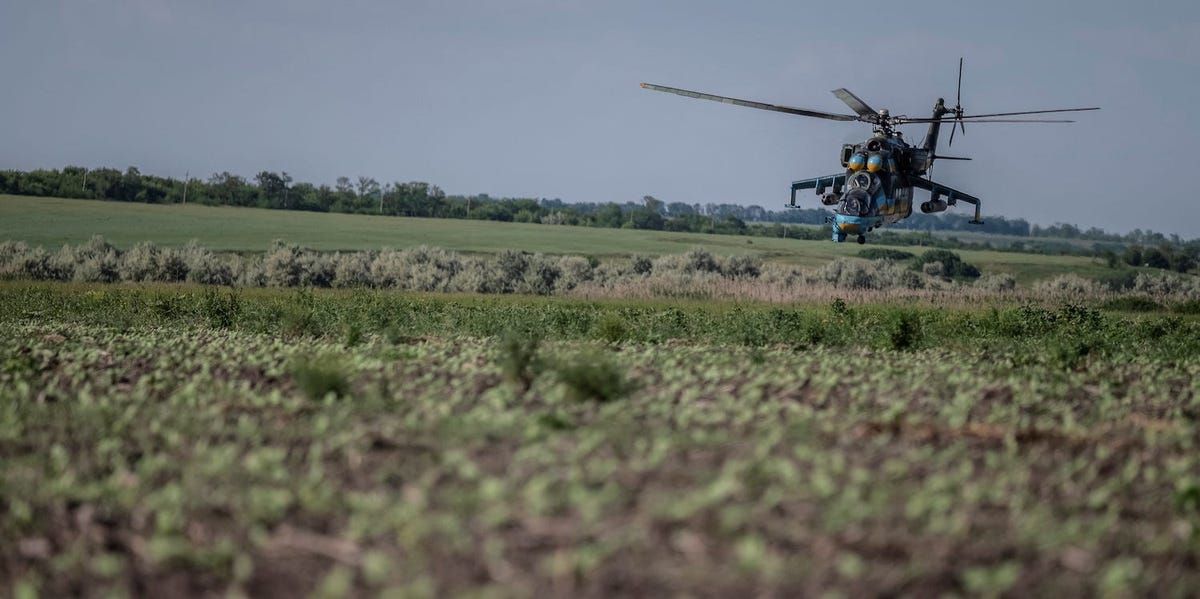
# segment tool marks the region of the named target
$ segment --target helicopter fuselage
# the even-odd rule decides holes
[[[908,145],[898,133],[888,134],[881,132],[861,143],[844,145],[841,152],[841,163],[845,169],[845,192],[824,194],[822,200],[824,204],[836,206],[830,219],[833,240],[841,242],[848,236],[860,236],[877,228],[897,222],[909,216],[912,211],[913,188],[907,181],[906,172],[921,174],[928,169],[927,153]]]
[[[932,182],[925,178],[937,157],[935,153],[941,123],[936,119],[949,112],[940,98],[933,110],[933,120],[921,146],[910,145],[900,132],[889,126],[879,126],[872,137],[860,143],[843,145],[839,159],[845,171],[841,174],[793,182],[791,206],[796,206],[795,192],[800,189],[814,189],[824,205],[833,207],[834,214],[826,219],[831,225],[832,240],[842,242],[852,235],[860,243],[865,242],[866,233],[904,219],[912,214],[915,187],[931,191],[931,199],[921,204],[922,213],[934,213],[944,211],[960,199],[978,206],[979,200],[967,194]],[[881,111],[881,117],[887,118],[886,111]]]
[[[930,191],[930,199],[920,205],[924,213],[942,212],[960,200],[974,205],[975,213],[971,223],[981,224],[979,198],[927,179],[927,175],[936,159],[971,160],[935,155],[941,126],[945,121],[951,124],[949,144],[953,143],[955,131],[967,132],[964,123],[1016,123],[1021,122],[1068,123],[1072,120],[1011,118],[1017,116],[1100,110],[1096,107],[1020,111],[967,115],[961,105],[962,71],[963,62],[960,57],[955,107],[949,109],[942,98],[938,98],[930,118],[910,118],[906,116],[891,116],[887,110],[876,110],[844,87],[831,91],[856,114],[843,114],[729,97],[647,83],[641,83],[642,88],[693,98],[800,116],[846,122],[871,123],[874,127],[875,135],[859,144],[846,144],[841,151],[842,173],[792,182],[790,207],[797,207],[796,191],[813,188],[825,206],[837,206],[827,221],[831,223],[833,240],[840,242],[854,234],[858,243],[865,243],[865,234],[873,229],[900,221],[911,215],[914,188]],[[896,126],[928,122],[926,137],[919,146],[907,144]]]

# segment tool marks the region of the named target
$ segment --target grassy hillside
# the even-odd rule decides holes
[[[431,245],[464,252],[487,253],[511,249],[557,254],[576,254],[601,256],[680,253],[699,245],[719,254],[758,254],[770,260],[816,266],[840,256],[854,256],[861,248],[856,244],[750,237],[456,220],[317,213],[192,205],[156,205],[0,195],[0,239],[19,240],[50,247],[80,242],[98,233],[123,248],[144,240],[166,245],[180,245],[194,239],[216,251],[264,251],[272,239],[282,239],[320,250],[342,250]],[[994,251],[962,251],[963,258],[980,266],[986,272],[1008,272],[1024,282],[1068,272],[1094,276],[1108,270],[1090,258],[1025,254]]]

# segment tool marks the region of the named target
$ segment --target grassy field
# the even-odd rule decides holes
[[[1126,315],[1079,306],[940,310],[914,307],[598,302],[543,298],[150,286],[2,283],[0,298],[0,586],[15,595],[193,594],[449,596],[776,595],[1192,595],[1200,585],[1200,400],[1200,324],[1192,318],[1159,313]]]
[[[772,260],[814,267],[839,257],[855,255],[861,248],[857,244],[750,237],[440,219],[405,218],[203,206],[158,205],[11,196],[0,196],[0,240],[19,240],[50,247],[82,242],[97,234],[124,248],[143,240],[166,245],[182,245],[193,239],[215,251],[264,252],[272,239],[282,239],[320,250],[399,248],[427,245],[463,252],[490,253],[508,249],[555,254],[593,255],[598,257],[637,254],[655,255],[680,253],[699,246],[719,254],[756,254]],[[1091,277],[1111,272],[1095,259],[990,251],[961,251],[963,258],[989,273],[1010,273],[1022,283],[1069,272]]]

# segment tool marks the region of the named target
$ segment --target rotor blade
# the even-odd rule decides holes
[[[1088,108],[1080,108],[1062,109],[996,113],[956,116],[950,113],[946,117],[932,118],[923,117],[919,118],[904,118],[902,122],[922,122],[927,123],[937,121],[946,122],[964,119],[974,122],[984,122],[982,121],[974,121],[974,119],[1009,116],[1069,112],[1099,110],[1099,107],[1092,107]],[[1052,122],[1062,122],[1060,121],[1049,121]]]
[[[857,121],[862,120],[857,116],[837,114],[807,109],[783,106],[726,97],[647,83],[642,83],[641,88],[680,95],[686,97],[709,100],[729,104],[796,115],[842,121]]]
[[[963,67],[963,59],[964,58],[960,57],[960,61],[958,73],[958,78],[956,98],[956,107],[961,105],[961,87]]]
[[[937,160],[953,160],[968,161],[973,160],[973,158],[967,157],[943,156],[939,155],[935,155],[933,158]]]
[[[949,138],[948,145],[948,146],[952,146],[954,138],[955,132],[957,131],[957,127],[954,127],[955,123],[952,123],[951,134]]]
[[[1027,111],[983,114],[964,115],[960,118],[966,119],[985,118],[1004,116],[1012,116],[1038,114],[1086,111],[1099,110],[1099,107],[1090,107],[1086,108],[1077,108],[1063,109],[1041,110]]]
[[[965,137],[965,126],[964,122],[960,119],[958,121],[959,128],[960,127],[963,134]]]
[[[860,116],[874,118],[879,114],[862,100],[845,88],[840,88],[831,92],[846,104]]]
[[[984,119],[968,121],[973,123],[1074,123],[1074,120],[1058,119]],[[894,124],[898,125],[913,124],[919,124],[935,122],[950,122],[954,124],[954,119],[940,119],[919,118],[915,119],[907,119],[897,120]]]

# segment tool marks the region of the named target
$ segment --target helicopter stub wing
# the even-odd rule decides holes
[[[960,200],[974,205],[975,209],[975,214],[974,218],[971,222],[974,224],[983,224],[980,218],[980,210],[981,200],[974,196],[939,183],[917,176],[910,176],[908,180],[913,186],[930,191],[932,198],[936,200],[941,196],[945,196],[945,200],[946,205],[951,206],[955,205]]]
[[[832,187],[835,191],[839,191],[845,184],[847,176],[843,173],[801,180],[793,182],[791,188],[791,200],[788,206],[796,207],[796,192],[800,190],[809,189],[816,189],[819,196],[828,187]]]

